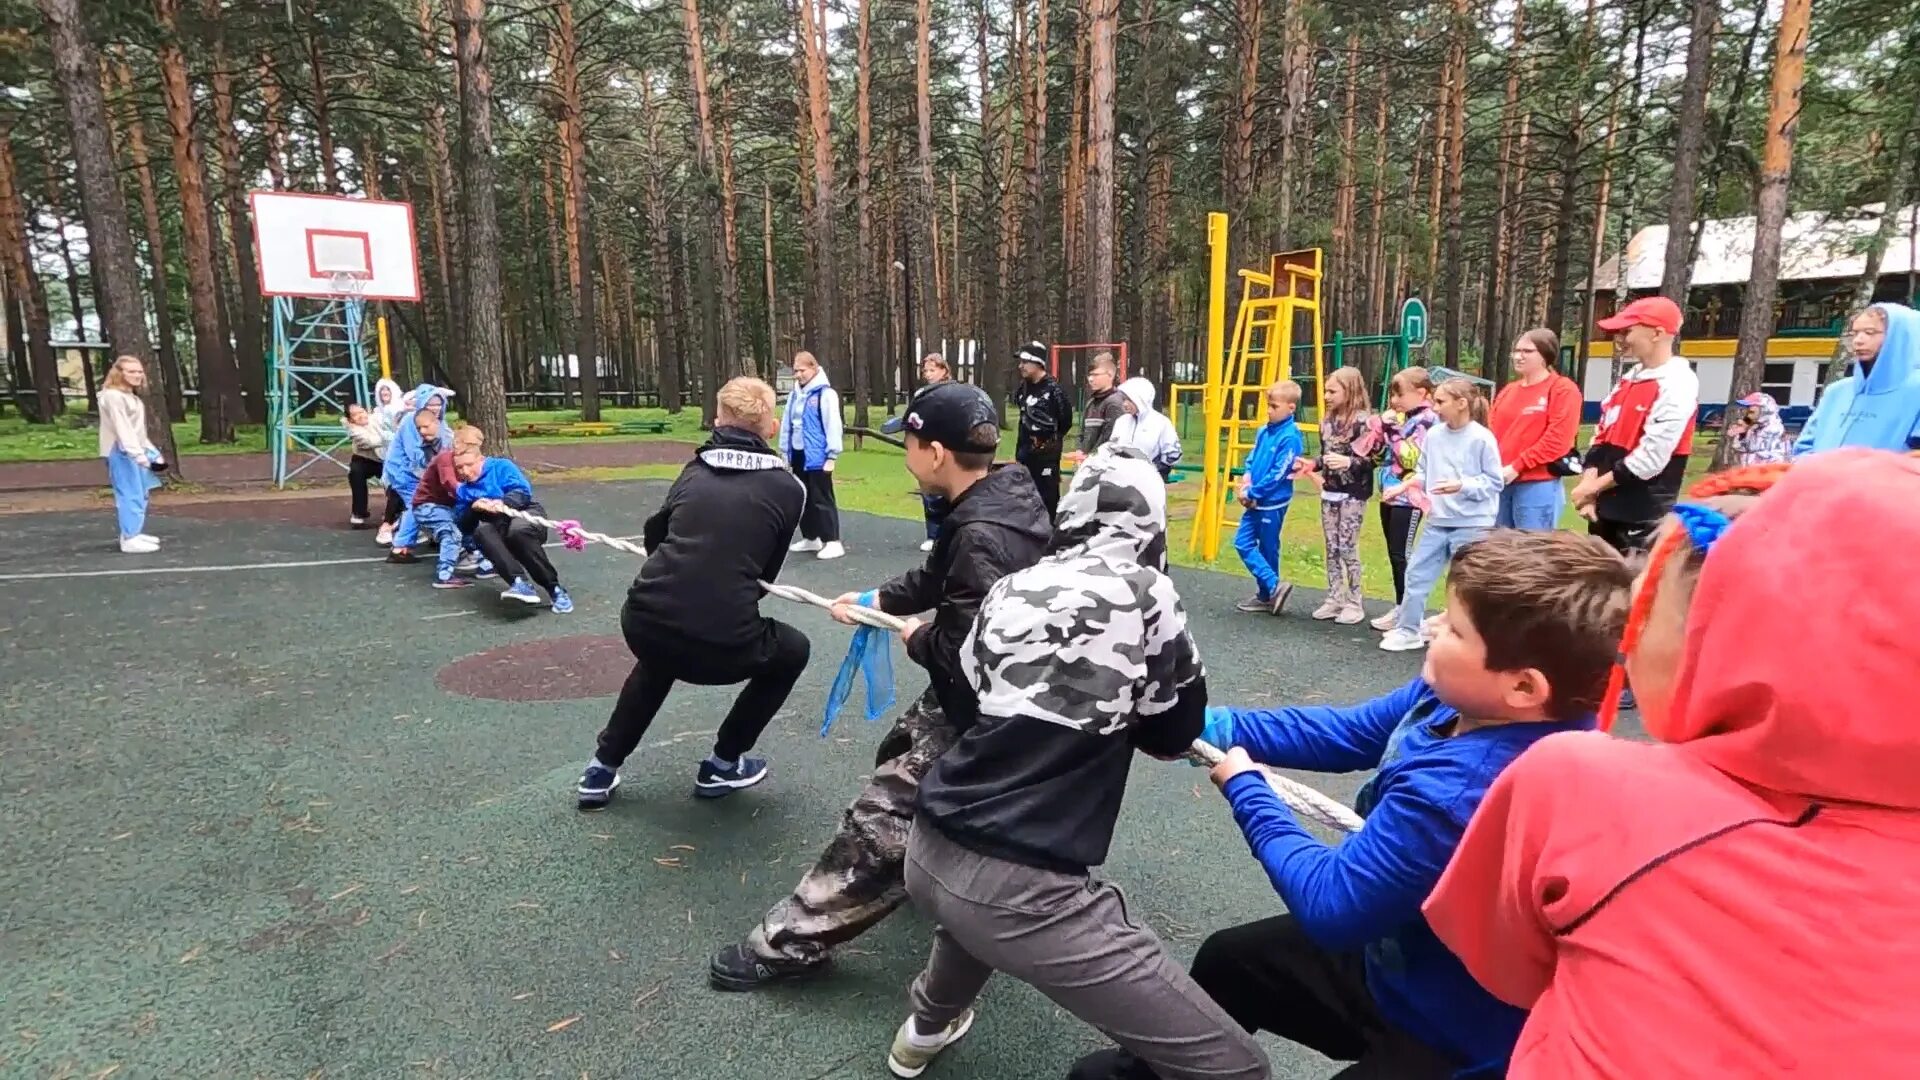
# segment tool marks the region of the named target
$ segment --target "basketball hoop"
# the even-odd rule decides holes
[[[329,274],[329,281],[333,293],[343,299],[359,301],[367,291],[368,275],[362,271],[342,271]]]

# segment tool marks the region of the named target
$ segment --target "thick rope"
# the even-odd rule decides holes
[[[1281,801],[1298,814],[1340,832],[1349,833],[1359,830],[1363,820],[1346,806],[1316,790],[1261,765],[1260,771]],[[586,530],[575,520],[554,520],[503,506],[501,513],[553,530],[569,550],[582,551],[588,543],[597,543],[644,558],[647,552],[643,546],[614,536]],[[760,581],[761,588],[770,595],[831,611],[834,601],[797,586]],[[850,617],[861,624],[896,633],[905,628],[906,621],[873,608],[849,606]],[[1196,738],[1186,757],[1210,769],[1225,758],[1224,751]]]

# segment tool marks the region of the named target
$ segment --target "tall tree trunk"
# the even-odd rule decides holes
[[[35,396],[36,421],[49,423],[65,409],[56,359],[51,346],[50,319],[43,286],[39,282],[26,226],[30,216],[23,195],[13,149],[12,129],[10,124],[0,128],[0,217],[4,217],[4,259],[10,290],[21,304],[28,359]]]
[[[778,313],[776,287],[773,211],[770,184],[763,181],[762,202],[762,238],[764,302],[766,306],[768,341],[766,354],[774,366],[780,361],[770,359],[779,356]],[[773,381],[772,371],[768,371],[769,382]]]
[[[1462,247],[1462,209],[1467,82],[1466,45],[1468,30],[1468,0],[1453,0],[1450,58],[1450,104],[1446,223],[1447,269],[1445,284],[1447,360],[1456,369],[1464,369],[1462,350],[1465,315],[1462,300],[1462,280],[1465,275]]]
[[[459,231],[448,226],[453,207],[459,204],[447,126],[447,109],[440,95],[428,95],[425,119],[428,153],[432,160],[428,165],[429,197],[434,260],[445,297],[444,310],[445,336],[455,354],[465,320],[461,304],[463,291],[459,277],[466,271],[459,249]],[[434,0],[418,0],[416,15],[422,61],[430,69],[438,70],[441,32],[434,19]],[[457,383],[466,383],[464,365],[456,354],[449,356],[450,377]]]
[[[1812,0],[1784,0],[1777,35],[1766,129],[1757,196],[1751,273],[1743,302],[1729,401],[1760,389],[1764,369],[1766,344],[1774,328],[1774,304],[1777,293],[1782,228],[1786,217],[1794,151],[1800,118]],[[1725,467],[1732,459],[1732,440],[1722,440],[1714,467]]]
[[[266,419],[266,383],[262,299],[259,291],[251,215],[248,205],[239,137],[235,124],[233,82],[225,46],[220,0],[202,0],[202,14],[213,33],[211,86],[214,106],[214,140],[221,164],[220,187],[226,210],[234,260],[237,312],[230,311],[244,414],[248,423],[263,423]]]
[[[1059,279],[1057,330],[1061,338],[1073,342],[1088,341],[1083,323],[1084,309],[1075,311],[1069,299],[1083,294],[1085,289],[1085,202],[1087,70],[1091,24],[1084,1],[1076,21],[1074,62],[1066,161],[1062,171],[1061,196],[1061,240],[1063,271]],[[1077,365],[1069,353],[1063,381],[1075,385]]]
[[[978,340],[973,381],[990,395],[997,416],[1004,415],[1005,377],[992,371],[986,358],[1005,354],[1006,318],[1002,303],[1001,239],[1005,232],[1002,160],[1000,150],[1002,137],[1001,108],[996,108],[991,78],[990,32],[992,20],[986,0],[980,0],[975,6],[975,41],[978,59],[980,186],[980,204],[972,216],[974,277],[979,283],[979,300],[970,323]],[[959,233],[956,227],[955,242],[959,248]]]
[[[153,365],[123,193],[120,187],[100,81],[101,65],[81,20],[78,0],[39,0],[47,23],[57,86],[64,100],[88,237],[95,292],[107,341],[117,355],[129,355],[141,360],[151,373],[143,392],[150,438],[177,474],[177,457],[167,413],[161,406],[168,398],[167,372]]]
[[[1235,0],[1233,24],[1233,82],[1230,114],[1224,118],[1223,190],[1226,211],[1230,216],[1230,246],[1229,265],[1236,268],[1245,265],[1254,223],[1250,205],[1253,194],[1256,99],[1259,89],[1260,51],[1266,0]],[[1237,297],[1230,297],[1230,303],[1237,303]]]
[[[1616,93],[1607,118],[1608,137],[1602,151],[1602,168],[1595,204],[1589,263],[1587,274],[1588,286],[1581,293],[1579,324],[1581,341],[1576,374],[1578,383],[1584,386],[1596,330],[1595,319],[1596,290],[1592,287],[1604,258],[1614,167],[1614,153],[1619,131],[1619,98]],[[1626,262],[1623,256],[1618,264],[1624,272]]]
[[[330,94],[322,58],[320,35],[317,23],[317,0],[307,0],[307,30],[304,41],[309,65],[311,99],[310,106],[315,127],[318,155],[318,175],[324,189],[335,196],[342,193],[332,121]],[[451,0],[457,6],[462,0]]]
[[[168,419],[173,422],[185,421],[184,383],[176,349],[176,334],[171,302],[172,292],[168,267],[166,240],[159,207],[158,194],[145,134],[145,124],[132,100],[132,79],[125,62],[115,61],[114,70],[124,106],[123,120],[127,146],[138,184],[148,247],[149,277],[158,342],[156,353],[162,384],[160,395]],[[118,144],[119,138],[110,138],[110,144]]]
[[[1049,42],[1049,0],[1037,0],[1029,64],[1031,79],[1025,123],[1025,147],[1024,168],[1026,184],[1028,221],[1024,231],[1027,238],[1024,266],[1024,314],[1028,323],[1024,333],[1052,340],[1058,331],[1049,320],[1047,256],[1046,177],[1048,102],[1047,69]]]
[[[941,349],[944,336],[940,316],[939,291],[937,190],[934,179],[932,141],[932,112],[930,95],[931,65],[931,0],[916,0],[916,111],[918,139],[918,167],[920,182],[916,204],[916,241],[913,246],[917,264],[916,282],[925,299],[921,304],[917,330],[925,343],[919,352],[930,353]],[[915,297],[908,297],[908,303],[915,303]]]
[[[733,246],[734,226],[731,207],[723,200],[704,44],[698,0],[682,0],[683,27],[688,64],[688,80],[695,96],[697,127],[697,169],[705,192],[710,229],[723,240],[718,268],[721,309],[716,326],[710,319],[705,341],[707,362],[705,371],[734,370],[739,363],[738,333],[740,301],[736,264],[725,259],[725,251]],[[710,399],[719,387],[706,386],[705,397]],[[712,407],[704,400],[703,413]]]
[[[1522,76],[1521,59],[1525,45],[1525,5],[1515,6],[1506,87],[1501,119],[1497,186],[1498,195],[1492,227],[1491,253],[1487,266],[1483,319],[1481,330],[1483,375],[1499,386],[1507,381],[1509,356],[1503,325],[1503,305],[1508,257],[1509,223],[1515,215],[1512,208],[1519,199],[1510,182],[1514,171],[1520,90]]]
[[[1337,152],[1339,172],[1336,185],[1332,229],[1333,251],[1328,325],[1344,325],[1357,330],[1358,322],[1353,313],[1352,285],[1361,269],[1356,250],[1356,117],[1358,106],[1359,32],[1350,30],[1346,47],[1345,88],[1341,135]]]
[[[833,146],[829,123],[829,83],[824,0],[817,9],[812,0],[800,0],[802,47],[806,65],[814,189],[814,204],[808,232],[814,267],[814,316],[808,323],[811,348],[823,369],[845,372],[836,362],[841,348],[835,273],[834,231],[835,207]]]
[[[273,190],[284,190],[287,186],[287,165],[285,155],[285,129],[283,113],[281,82],[272,49],[262,48],[260,55],[260,69],[266,163]]]
[[[74,325],[74,341],[86,341],[87,337],[79,276],[66,231],[66,221],[55,211],[61,201],[59,197],[59,181],[50,162],[47,174],[49,202],[49,209],[56,221],[54,232],[64,272],[64,281]],[[93,357],[83,349],[80,356],[87,411],[91,413],[97,412],[97,389]],[[101,327],[105,326],[105,312],[101,311]]]
[[[1384,215],[1389,121],[1389,106],[1392,96],[1390,83],[1381,86],[1377,104],[1374,134],[1375,152],[1371,192],[1367,270],[1368,293],[1364,320],[1356,329],[1370,328],[1375,332],[1382,331],[1389,278],[1385,263]],[[1378,370],[1369,370],[1369,383],[1378,374]]]
[[[492,80],[487,54],[485,0],[452,0],[456,58],[460,82],[463,164],[465,285],[462,310],[485,315],[468,319],[464,344],[468,384],[463,416],[484,431],[488,446],[503,455],[509,451],[504,379],[502,328],[496,320],[502,300],[495,181],[495,158],[491,126]]]
[[[1700,161],[1706,137],[1706,115],[1714,39],[1719,14],[1717,0],[1691,0],[1690,37],[1676,123],[1677,143],[1673,163],[1667,210],[1668,240],[1666,245],[1660,294],[1685,308],[1690,276],[1690,251],[1681,238],[1688,235],[1694,213]]]
[[[1278,187],[1275,216],[1274,241],[1277,250],[1291,250],[1294,246],[1292,224],[1295,184],[1293,168],[1298,151],[1300,121],[1309,104],[1309,89],[1314,59],[1308,22],[1302,0],[1288,0],[1282,22],[1282,74],[1283,96],[1280,119]]]
[[[576,316],[564,216],[565,197],[557,197],[552,156],[542,155],[542,189],[547,245],[547,274],[551,283],[550,291],[552,323],[544,352],[561,366],[555,377],[562,403],[568,401],[569,376],[566,370],[566,357],[572,352],[574,339],[573,322]],[[566,171],[562,170],[561,184],[566,183]]]
[[[869,426],[870,371],[882,355],[877,338],[878,323],[874,293],[875,261],[871,197],[871,147],[872,143],[870,18],[873,0],[859,0],[857,21],[856,116],[857,133],[856,168],[857,264],[854,279],[853,323],[858,339],[854,344],[853,367],[855,374],[855,415],[858,426]],[[771,269],[772,255],[769,245],[768,264]],[[768,220],[770,229],[771,212],[769,199]]]
[[[645,201],[654,296],[658,312],[654,322],[659,360],[658,376],[661,404],[671,415],[682,411],[684,338],[681,331],[683,310],[679,299],[678,276],[671,253],[675,250],[660,180],[666,165],[661,142],[659,119],[653,96],[653,73],[642,70],[639,75],[642,93],[642,118],[648,150]]]
[[[576,333],[574,344],[578,360],[578,382],[583,421],[598,422],[601,416],[598,369],[599,347],[594,272],[597,264],[588,182],[583,103],[579,84],[578,45],[572,0],[558,0],[554,49],[561,115],[560,128],[570,196],[568,210],[570,247],[575,251],[575,291]]]
[[[1751,23],[1743,42],[1742,59],[1735,71],[1725,107],[1721,112],[1720,121],[1710,142],[1711,156],[1708,161],[1703,206],[1711,209],[1717,201],[1720,184],[1727,160],[1738,155],[1729,152],[1747,100],[1746,83],[1755,65],[1754,61],[1772,0],[1757,0]],[[1698,213],[1692,223],[1686,243],[1685,257],[1689,282],[1699,256],[1700,240],[1707,218],[1706,213]]]
[[[716,160],[719,176],[722,213],[721,248],[723,278],[739,282],[738,201],[735,180],[735,164],[732,132],[735,114],[733,105],[734,79],[721,78],[720,106],[714,118],[716,142]],[[730,16],[721,20],[717,37],[722,64],[730,63],[733,20]],[[724,356],[728,373],[746,373],[751,370],[747,362],[746,351],[742,346],[739,355]],[[769,356],[761,374],[771,380],[779,360]],[[737,300],[731,311],[733,318],[739,319],[743,301]]]
[[[1096,342],[1110,342],[1113,333],[1114,249],[1115,39],[1117,33],[1119,0],[1092,0],[1089,131],[1091,158],[1088,174],[1088,243],[1090,258],[1086,333]]]
[[[162,36],[158,54],[170,132],[175,179],[179,189],[183,238],[199,381],[202,443],[227,443],[235,440],[234,423],[243,413],[236,369],[226,342],[220,335],[217,286],[212,260],[213,244],[203,170],[194,136],[192,93],[178,36],[179,0],[154,0]]]

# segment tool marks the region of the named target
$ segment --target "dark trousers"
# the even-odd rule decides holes
[[[350,458],[348,477],[351,495],[351,517],[365,519],[369,512],[369,481],[382,474],[383,462],[355,454]]]
[[[938,540],[941,527],[951,508],[944,496],[921,494],[926,535],[927,540]]]
[[[1460,1068],[1445,1057],[1392,1026],[1381,1016],[1366,986],[1362,953],[1332,953],[1313,943],[1288,914],[1218,931],[1205,940],[1192,965],[1192,977],[1241,1026],[1250,1032],[1266,1031],[1352,1065],[1336,1074],[1337,1080],[1445,1080]],[[1105,1051],[1082,1059],[1069,1074],[1070,1080],[1154,1080],[1156,1073],[1123,1051]]]
[[[542,548],[549,535],[545,528],[524,520],[503,515],[484,513],[469,509],[459,522],[461,532],[471,536],[483,555],[493,564],[503,580],[509,584],[523,576],[550,594],[559,583],[559,576]],[[528,512],[544,517],[544,510],[537,502],[527,508]]]
[[[1016,454],[1016,460],[1028,470],[1050,519],[1055,515],[1060,496],[1060,471],[1062,451],[1059,443],[1055,442],[1037,447],[1026,448]]]
[[[1589,531],[1591,535],[1598,537],[1624,556],[1646,551],[1652,544],[1659,522],[1625,522],[1597,519],[1589,523]]]
[[[716,757],[732,762],[751,749],[789,695],[810,657],[810,641],[797,628],[768,618],[762,643],[752,649],[719,649],[676,637],[662,640],[653,635],[627,633],[626,640],[637,660],[598,739],[596,756],[602,764],[617,769],[638,746],[676,680],[709,687],[746,683],[718,730],[713,752]]]
[[[1407,568],[1411,549],[1423,516],[1419,508],[1408,505],[1393,505],[1382,503],[1380,507],[1380,518],[1395,586],[1396,605],[1404,599]]]
[[[397,523],[405,510],[405,505],[401,497],[389,487],[386,496],[386,502],[382,519],[384,524],[393,525]]]
[[[841,537],[833,484],[833,474],[827,471],[806,469],[804,452],[794,451],[789,459],[793,472],[803,481],[807,497],[800,523],[799,530],[804,539],[837,542]]]

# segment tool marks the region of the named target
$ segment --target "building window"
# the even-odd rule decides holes
[[[1795,362],[1765,363],[1760,390],[1773,397],[1776,402],[1783,406],[1790,403]]]

